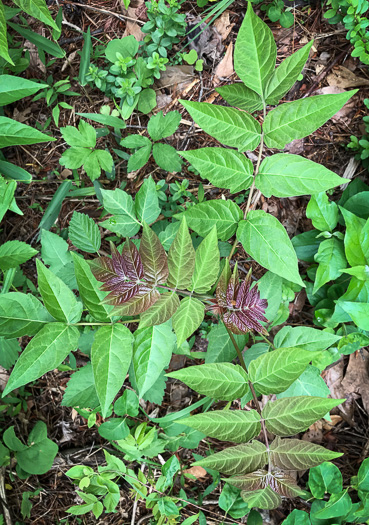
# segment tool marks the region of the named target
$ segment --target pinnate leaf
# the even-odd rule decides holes
[[[273,464],[274,465],[279,468],[292,471],[304,470],[316,466],[325,461],[329,461],[341,456],[342,454],[328,450],[321,446],[313,443],[296,439],[286,439],[276,438],[270,446],[270,459]]]
[[[220,262],[219,264],[220,257],[218,245],[216,226],[210,232],[200,244],[196,250],[195,259],[195,266],[192,278],[191,290],[201,294],[208,291],[218,278]]]
[[[37,379],[46,373],[54,369],[61,364],[71,351],[77,350],[79,335],[78,328],[59,323],[48,323],[30,342],[20,356],[12,372],[4,392],[5,395],[15,389]]]
[[[273,491],[268,484],[265,488],[257,490],[245,491],[240,492],[243,499],[251,508],[255,507],[265,509],[274,509],[278,507],[282,502],[281,498],[277,493]]]
[[[14,268],[28,260],[38,253],[37,251],[27,244],[23,242],[16,240],[8,241],[0,246],[0,268],[3,272],[11,268]]]
[[[137,194],[135,198],[135,210],[138,218],[141,222],[145,221],[147,224],[151,224],[156,220],[160,213],[160,209],[159,205],[157,192],[155,183],[151,176],[145,179]]]
[[[147,310],[140,315],[140,328],[162,324],[174,316],[175,313],[180,305],[180,302],[178,296],[175,292],[166,292],[161,294],[157,301]]]
[[[244,155],[233,150],[216,147],[208,147],[195,150],[179,152],[183,157],[190,162],[193,167],[199,171],[200,175],[203,179],[207,179],[216,187],[229,189],[231,193],[236,193],[247,189],[251,186],[252,180],[253,166],[251,161]]]
[[[250,2],[246,14],[237,36],[234,55],[234,63],[235,71],[246,86],[259,94],[264,98],[267,82],[273,72],[275,67],[277,50],[272,31],[254,12]]]
[[[11,292],[0,294],[0,335],[9,338],[15,338],[25,336],[23,335],[33,336],[48,323],[54,320],[50,315],[42,304],[37,298],[30,294],[25,294],[18,292]]]
[[[79,249],[89,253],[94,253],[99,251],[101,244],[101,239],[99,229],[92,218],[85,214],[81,213],[75,211],[69,224],[69,237],[72,243]]]
[[[345,180],[323,166],[312,161],[296,155],[280,153],[266,158],[262,162],[258,173],[255,180],[256,187],[267,197],[275,196],[278,197],[289,197],[302,195],[313,194],[325,191],[341,184]]]
[[[135,206],[132,197],[122,190],[118,188],[114,190],[101,190],[105,210],[109,213],[113,215],[113,217],[102,222],[101,226],[105,227],[111,231],[118,233],[123,236],[130,237],[136,235],[140,228],[140,224],[136,217]]]
[[[191,336],[200,325],[204,318],[205,308],[204,303],[193,297],[185,297],[181,302],[173,317],[173,328],[176,334],[178,348],[182,345],[187,338]]]
[[[247,220],[240,221],[237,231],[237,237],[242,244],[246,252],[262,266],[276,274],[297,284],[304,286],[298,271],[298,262],[296,254],[292,244],[285,229],[279,221],[273,216],[261,210],[254,211],[252,210],[248,213]]]
[[[336,343],[341,339],[341,337],[328,332],[305,326],[294,327],[288,326],[284,326],[276,335],[274,339],[274,344],[276,347],[291,348],[291,347],[305,350],[315,351],[324,350]]]
[[[167,258],[165,251],[158,237],[148,225],[144,222],[143,227],[143,231],[139,251],[144,271],[145,279],[150,282],[157,284],[163,283],[167,280],[169,273]]]
[[[262,416],[265,420],[267,429],[271,432],[279,436],[291,436],[296,434],[305,430],[318,420],[325,416],[333,407],[337,406],[345,400],[328,399],[312,396],[300,396],[298,397],[286,397],[266,404],[262,412]]]
[[[113,324],[115,325],[101,327],[95,334],[94,342],[91,349],[91,360],[94,377],[96,391],[100,402],[102,417],[106,417],[109,407],[122,385],[131,363],[133,336],[127,327],[121,324]]]
[[[205,413],[195,415],[191,417],[180,420],[178,422],[201,432],[208,436],[225,441],[231,441],[237,443],[245,443],[259,434],[261,429],[260,417],[256,410],[245,411],[239,410],[216,410]]]
[[[267,147],[282,149],[289,143],[296,139],[300,139],[309,135],[319,128],[342,108],[347,101],[356,93],[356,89],[352,91],[330,95],[321,95],[298,100],[282,104],[268,113],[265,119],[263,128],[265,136],[265,143]]]
[[[231,200],[223,200],[219,199],[209,201],[192,206],[184,212],[174,216],[181,221],[184,216],[189,227],[199,235],[205,237],[215,225],[217,229],[218,238],[223,241],[227,241],[236,231],[238,223],[243,217],[241,209]]]
[[[248,114],[237,109],[214,105],[209,103],[180,100],[182,104],[189,113],[195,122],[207,133],[216,139],[221,143],[228,146],[237,148],[240,151],[254,150],[260,142],[261,134],[261,127],[257,120],[256,120]]]
[[[91,363],[87,363],[71,375],[66,387],[61,404],[61,406],[88,408],[95,409],[99,404],[99,400],[96,391],[92,367]]]
[[[258,441],[252,441],[251,443],[239,445],[234,447],[230,447],[202,459],[193,464],[219,471],[227,475],[244,474],[250,473],[266,464],[268,460],[267,450],[264,444]]]
[[[213,363],[189,367],[167,374],[170,377],[180,380],[192,389],[199,393],[216,399],[230,401],[240,398],[247,393],[249,389],[248,382],[248,376],[241,366],[228,363]]]
[[[258,110],[262,109],[263,105],[260,95],[246,86],[242,82],[238,82],[238,83],[222,86],[215,89],[229,105],[234,106],[240,109],[247,111],[251,113]]]
[[[311,360],[315,357],[317,353],[301,350],[296,351],[294,348],[283,348],[261,355],[250,363],[249,370],[250,381],[254,383],[260,393],[265,394],[277,394],[287,389],[305,369]]]
[[[169,250],[168,257],[169,274],[168,281],[169,286],[181,289],[190,287],[195,264],[195,251],[193,247],[192,240],[189,233],[187,225],[186,218],[182,216],[182,220],[175,238]]]

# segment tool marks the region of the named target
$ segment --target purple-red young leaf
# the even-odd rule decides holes
[[[150,308],[159,298],[160,294],[155,288],[151,288],[145,293],[141,294],[141,292],[124,303],[120,305],[115,307],[112,312],[112,315],[127,316],[135,316],[144,312]]]

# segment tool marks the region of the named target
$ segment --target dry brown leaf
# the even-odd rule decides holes
[[[7,370],[1,366],[0,367],[0,389],[1,391],[4,390],[7,384],[9,378],[9,374]]]
[[[345,393],[345,397],[348,394],[361,396],[364,408],[369,415],[369,385],[368,362],[369,352],[362,350],[363,353],[358,352],[350,355],[349,363],[342,384],[342,388]]]
[[[323,438],[323,424],[322,420],[320,420],[310,426],[310,428],[306,431],[302,437],[302,440],[313,442],[319,444],[322,442]]]
[[[327,81],[330,86],[335,86],[341,88],[352,88],[367,85],[369,85],[369,80],[365,78],[358,76],[347,68],[342,66],[337,66],[327,77]]]
[[[145,35],[141,30],[142,25],[133,21],[139,19],[137,15],[140,11],[140,8],[145,8],[144,2],[140,2],[133,7],[128,7],[128,9],[122,9],[125,16],[129,17],[126,22],[126,27],[124,32],[123,37],[131,35],[135,37],[137,41],[141,41],[144,39]]]
[[[228,47],[224,57],[223,58],[216,68],[213,83],[215,86],[220,84],[221,80],[232,75],[234,73],[233,62],[233,43],[231,42]]]
[[[214,27],[216,28],[222,39],[222,41],[226,39],[231,31],[234,25],[234,24],[230,22],[229,13],[228,9],[222,13],[222,14],[214,23]]]
[[[185,470],[184,469],[184,473],[190,474],[196,478],[197,479],[207,476],[207,472],[206,471],[203,467],[199,466],[194,466],[190,468]]]
[[[165,71],[161,72],[160,78],[155,82],[155,86],[159,88],[170,87],[176,86],[177,90],[180,91],[184,90],[188,84],[190,84],[194,76],[194,71],[193,66],[185,65],[177,65],[175,66],[169,66]]]

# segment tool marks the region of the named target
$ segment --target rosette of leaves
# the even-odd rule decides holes
[[[165,143],[156,142],[169,137],[178,129],[182,117],[178,111],[170,111],[164,116],[162,110],[149,119],[147,130],[152,140],[141,135],[133,134],[126,137],[120,142],[120,145],[129,149],[135,150],[128,160],[128,172],[136,171],[144,166],[148,161],[152,152],[155,161],[158,166],[163,169],[170,172],[176,172],[181,170],[182,161],[174,147]]]
[[[82,120],[79,121],[78,129],[72,126],[67,126],[60,129],[62,135],[64,139],[70,147],[64,152],[58,162],[63,166],[70,169],[76,169],[83,167],[89,178],[93,181],[97,179],[100,175],[102,170],[108,172],[112,171],[114,163],[112,156],[107,150],[96,149],[96,131],[93,126]]]

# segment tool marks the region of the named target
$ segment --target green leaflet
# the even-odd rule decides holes
[[[149,178],[145,179],[137,194],[135,198],[135,210],[138,218],[141,222],[145,221],[147,224],[151,224],[156,220],[160,213],[160,207],[158,202],[158,198],[155,183],[151,176]]]
[[[320,509],[312,512],[313,518],[314,519],[324,520],[327,519],[346,517],[350,512],[353,506],[352,501],[348,493],[348,489],[338,494],[332,494],[328,502],[325,502],[325,506]],[[365,514],[368,512],[364,510]],[[351,522],[351,519],[347,520]]]
[[[30,342],[20,356],[11,374],[6,387],[4,391],[4,395],[19,387],[37,379],[43,375],[59,366],[66,358],[70,352],[76,350],[78,345],[79,333],[78,328],[55,322],[47,324]]]
[[[0,148],[19,145],[24,145],[54,141],[56,139],[40,132],[38,130],[7,117],[0,116]]]
[[[261,210],[254,211],[252,210],[248,213],[247,220],[240,221],[237,231],[237,237],[242,244],[246,252],[262,266],[270,270],[274,273],[297,284],[304,286],[298,271],[298,263],[296,254],[291,242],[285,229],[279,221],[273,216]]]
[[[170,136],[176,131],[180,123],[181,119],[181,114],[177,111],[170,111],[164,116],[162,110],[155,115],[150,118],[147,128],[148,132],[154,142]]]
[[[4,106],[11,103],[28,96],[34,94],[42,88],[49,87],[48,84],[37,83],[27,79],[16,76],[3,74],[0,77],[0,106]]]
[[[241,397],[247,393],[249,389],[248,384],[248,377],[246,373],[239,365],[235,365],[228,363],[212,363],[188,367],[166,375],[182,381],[191,388],[199,393],[219,400],[232,401]]]
[[[260,433],[261,428],[260,417],[256,410],[245,411],[239,410],[217,410],[195,415],[178,421],[178,423],[186,425],[199,431],[208,436],[216,438],[225,441],[231,441],[237,443],[245,443]]]
[[[168,320],[173,317],[180,304],[179,299],[177,294],[173,292],[166,292],[161,294],[158,300],[147,310],[140,315],[140,321],[139,328],[157,325],[164,323]]]
[[[200,176],[204,179],[208,179],[215,187],[229,189],[231,193],[236,193],[247,189],[251,186],[252,180],[253,166],[251,161],[244,155],[233,150],[216,147],[210,147],[189,151],[179,152],[185,159],[189,161],[194,168],[200,172]]]
[[[270,488],[269,485],[262,489],[247,491],[241,491],[241,497],[248,503],[249,507],[255,507],[265,509],[275,509],[281,504],[282,500],[280,496]]]
[[[195,265],[190,290],[200,294],[207,292],[216,281],[218,277],[220,266],[220,255],[218,245],[217,230],[215,225],[210,232],[200,244],[197,249],[195,255]]]
[[[0,1],[0,57],[4,58],[6,61],[13,65],[15,65],[14,64],[9,54],[8,49],[7,33],[5,13],[4,11],[4,7],[1,1],[1,0]]]
[[[341,184],[345,180],[321,165],[297,155],[280,153],[266,158],[262,162],[258,173],[255,180],[255,186],[267,197],[273,196],[280,197],[287,197],[319,193],[332,188]]]
[[[58,30],[58,27],[51,16],[45,0],[13,0],[15,4],[32,17],[33,17],[51,27],[56,30]]]
[[[273,464],[274,465],[279,468],[292,471],[303,470],[316,466],[325,461],[329,461],[342,455],[341,453],[337,453],[326,449],[321,446],[305,441],[294,439],[286,439],[276,438],[270,446],[270,459]]]
[[[108,412],[110,405],[124,382],[127,373],[131,362],[132,354],[132,350],[133,336],[127,327],[121,324],[101,327],[96,333],[91,350],[91,359],[96,391],[100,402],[102,417],[105,418]]]
[[[343,481],[341,472],[337,466],[329,462],[325,462],[318,466],[311,469],[309,473],[309,489],[315,498],[323,499],[326,493],[335,494],[340,493],[343,488]]]
[[[250,443],[227,448],[218,453],[212,454],[193,464],[198,465],[219,471],[227,475],[244,474],[251,472],[265,465],[268,460],[267,450],[264,444],[258,441],[254,441]]]
[[[79,302],[74,294],[66,284],[43,265],[41,261],[37,259],[36,263],[38,278],[38,286],[45,306],[52,316],[59,321],[67,323],[76,323],[80,321],[82,314],[83,306],[81,302]]]
[[[0,248],[0,268],[3,272],[11,268],[14,268],[28,260],[38,253],[38,251],[34,249],[26,243],[16,240],[5,242]]]
[[[251,362],[248,370],[250,381],[254,383],[260,393],[265,394],[277,394],[282,392],[288,388],[299,376],[305,369],[308,364],[318,353],[302,350],[297,351],[293,348],[282,348],[262,355]]]
[[[259,123],[250,115],[237,109],[214,105],[209,103],[180,100],[181,103],[189,113],[195,122],[207,133],[216,139],[221,143],[228,146],[237,148],[240,151],[254,150],[260,142],[261,136],[261,128]]]
[[[155,161],[159,167],[169,172],[180,172],[182,167],[182,161],[174,147],[168,144],[158,143],[153,145],[153,156]]]
[[[191,336],[200,325],[204,318],[205,308],[204,303],[193,297],[185,297],[180,303],[179,307],[173,316],[173,328],[176,334],[178,348],[182,345],[187,338]]]
[[[54,320],[47,311],[40,301],[30,294],[25,294],[18,292],[11,292],[0,294],[0,335],[10,339],[20,337],[27,335],[31,336],[35,335],[43,327]]]
[[[109,314],[113,308],[110,305],[102,304],[101,303],[108,293],[99,290],[99,283],[93,275],[87,261],[79,257],[74,253],[72,253],[74,264],[76,278],[78,285],[80,296],[82,299],[84,305],[89,312],[96,320],[104,322],[110,322]]]
[[[359,239],[361,248],[365,256],[366,263],[369,263],[369,220],[367,220],[361,231]]]
[[[78,406],[82,408],[88,408],[95,409],[99,404],[99,400],[96,391],[92,367],[91,363],[87,363],[72,374],[68,382],[62,399],[61,406],[65,406],[74,407]]]
[[[366,257],[360,241],[362,231],[366,224],[365,220],[358,217],[349,211],[342,207],[339,208],[345,220],[346,230],[344,240],[345,252],[348,263],[352,266],[366,265]],[[346,268],[346,265],[341,267]]]
[[[158,326],[141,328],[135,332],[135,341],[134,339],[132,370],[134,374],[140,397],[143,397],[146,392],[154,385],[162,372],[168,365],[172,356],[172,352],[175,346],[175,336],[172,331],[169,322]]]
[[[13,366],[18,358],[20,351],[21,353],[21,348],[17,339],[16,338],[10,339],[6,339],[1,336],[0,339],[0,366],[8,370]]]
[[[267,84],[265,95],[267,104],[274,105],[278,104],[279,100],[287,93],[297,80],[308,58],[310,50],[313,44],[313,40],[285,59],[274,71]]]
[[[223,241],[228,240],[236,231],[238,223],[242,218],[242,211],[232,200],[212,200],[189,207],[184,213],[174,215],[175,218],[181,220],[184,216],[189,227],[199,235],[205,237],[215,225],[217,229],[218,238]]]
[[[345,301],[339,301],[339,306],[349,315],[352,320],[360,329],[365,330],[369,330],[369,304],[365,303]]]
[[[297,397],[286,397],[266,404],[262,412],[262,416],[265,420],[267,429],[271,432],[279,436],[291,436],[306,430],[311,425],[326,415],[332,408],[340,404],[346,400],[329,399],[312,396],[301,396]]]
[[[311,219],[314,227],[321,231],[332,231],[336,226],[338,222],[338,205],[333,201],[329,201],[327,195],[323,192],[312,196],[308,204],[306,211],[306,216]]]
[[[222,323],[213,325],[208,335],[208,345],[205,357],[205,364],[224,362],[231,362],[236,357],[237,353],[227,331],[226,326]],[[239,335],[234,335],[236,342],[240,349],[244,348],[248,339],[248,334],[241,334]]]
[[[105,210],[114,216],[104,221],[100,225],[114,232],[126,237],[130,237],[136,235],[140,228],[140,224],[136,217],[135,209],[132,197],[122,190],[118,189],[113,190],[101,190]]]
[[[92,218],[85,214],[74,211],[70,222],[68,231],[71,242],[80,250],[90,253],[95,253],[99,251],[101,244],[101,238],[99,229]]]
[[[176,236],[170,247],[168,255],[168,264],[169,270],[168,285],[172,287],[181,289],[190,287],[195,264],[195,251],[193,247],[192,240],[187,227],[186,217],[181,214],[181,222]]]
[[[290,386],[285,392],[276,395],[277,399],[300,396],[313,396],[326,397],[331,393],[324,380],[320,375],[320,370],[314,366],[308,365],[304,371]]]
[[[304,138],[309,135],[320,127],[344,106],[344,105],[358,90],[351,91],[332,95],[320,95],[282,104],[268,113],[265,119],[263,128],[266,146],[272,148],[283,149],[289,143],[296,139]]]
[[[319,246],[318,253],[314,256],[315,261],[319,263],[316,273],[313,291],[313,295],[326,283],[337,278],[341,275],[342,270],[346,268],[347,264],[342,241],[334,237],[324,240]]]
[[[254,91],[245,86],[242,82],[238,82],[238,83],[222,86],[215,89],[229,105],[234,106],[240,109],[247,111],[251,113],[258,110],[262,109],[263,105],[260,95]]]
[[[260,95],[264,98],[267,82],[275,68],[277,49],[271,29],[259,18],[255,14],[249,2],[246,15],[237,36],[234,54],[234,67],[236,72],[245,85]]]
[[[139,253],[140,254],[145,275],[145,279],[156,284],[163,283],[167,280],[169,271],[168,268],[167,256],[163,247],[158,237],[148,225],[144,222],[143,227],[143,231],[140,244]]]
[[[317,351],[324,350],[336,343],[341,339],[341,337],[331,333],[313,328],[304,326],[294,327],[288,326],[284,326],[276,335],[274,339],[274,345],[278,348],[295,348],[312,351]]]
[[[50,267],[49,269],[56,275],[62,279],[70,288],[77,289],[77,284],[75,276],[73,260],[68,244],[63,238],[49,231],[42,229],[41,232],[41,256],[44,263]]]

